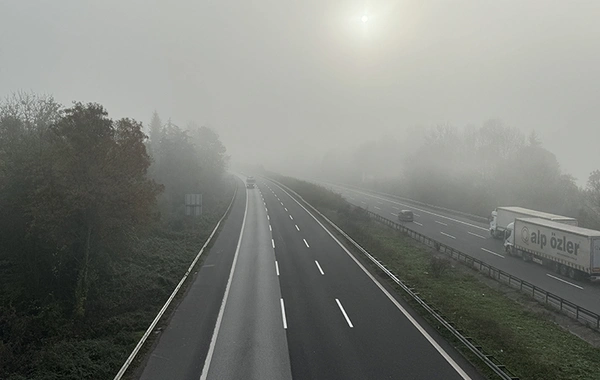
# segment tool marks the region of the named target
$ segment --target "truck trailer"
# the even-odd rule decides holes
[[[592,280],[600,280],[600,231],[593,230],[537,218],[518,218],[508,226],[504,245],[507,253],[512,256],[520,257],[527,261],[531,261],[551,268],[556,272],[564,276],[568,276],[574,279],[588,278]]]
[[[562,223],[575,226],[578,226],[578,221],[574,218],[533,210],[520,207],[514,207],[497,207],[492,213],[490,219],[490,233],[492,237],[499,239],[504,238],[504,233],[508,225],[514,222],[516,218],[538,218]]]

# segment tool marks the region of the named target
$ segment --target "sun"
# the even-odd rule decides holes
[[[361,18],[361,20],[363,23],[367,23],[369,19],[367,15],[363,15]]]

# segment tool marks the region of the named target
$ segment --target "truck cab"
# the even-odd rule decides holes
[[[253,176],[248,176],[246,180],[246,188],[251,189],[255,187],[256,181]]]
[[[506,228],[504,232],[504,246],[505,250],[509,255],[513,255],[514,239],[514,222],[511,222]]]

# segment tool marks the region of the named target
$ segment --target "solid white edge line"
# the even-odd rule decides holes
[[[448,226],[448,224],[435,220],[434,221],[434,222],[444,226]]]
[[[304,242],[307,248],[311,248],[310,247],[307,241],[305,240],[307,239],[303,239]]]
[[[419,225],[419,226],[423,226],[423,224],[415,221],[413,221],[413,223]]]
[[[464,380],[471,380],[470,376],[457,364],[454,360],[408,312],[379,282],[362,264],[357,258],[353,256],[347,248],[303,205],[295,198],[290,195],[287,191],[277,184],[278,187],[283,191],[307,212],[328,234],[346,253],[362,270],[389,299],[411,323],[453,368]]]
[[[320,265],[317,260],[315,260],[316,266],[317,266],[319,271],[320,271],[321,275],[324,275],[324,273]]]
[[[457,238],[449,234],[442,232],[440,232],[441,234],[446,236],[452,239],[456,239]]]
[[[287,322],[285,310],[284,302],[283,298],[280,298],[281,309],[283,325],[284,329],[287,329]]]
[[[567,281],[560,278],[554,276],[550,274],[548,274],[546,275],[554,279],[577,288],[583,290],[584,288],[580,286]]]
[[[347,322],[350,328],[352,328],[354,327],[352,323],[342,305],[340,301],[336,298],[335,300],[338,306]]]
[[[388,199],[381,197],[373,195],[356,190],[352,189],[347,190],[352,192],[360,194],[374,198],[383,200],[388,202],[406,207],[408,209],[416,210],[438,217],[456,222],[465,225],[485,231],[489,231],[489,229],[475,225],[466,222],[442,215],[429,211],[423,209],[417,208],[411,205],[405,204]],[[338,185],[334,186],[342,187]],[[413,215],[417,215],[413,213]],[[365,203],[367,202],[362,202]]]
[[[210,235],[188,268],[188,269],[159,312],[133,350],[114,378],[114,380],[120,380],[127,370],[137,355],[142,346],[144,345],[148,337],[157,324],[187,278],[215,234],[217,230],[225,218],[234,202],[236,196],[235,192],[228,207],[218,222]]]
[[[498,256],[499,257],[504,258],[506,257],[502,255],[487,249],[483,248],[480,249],[488,253]]]
[[[479,238],[483,239],[487,239],[487,237],[480,235],[467,231],[467,233],[473,236],[479,237]]]
[[[279,277],[280,275],[279,268],[277,260],[275,262],[276,271],[276,275]]]
[[[245,226],[248,207],[248,195],[246,198],[246,203],[242,225],[230,273],[223,298],[213,333],[210,344],[201,375],[199,380],[206,380],[214,352],[226,305],[238,257]]]

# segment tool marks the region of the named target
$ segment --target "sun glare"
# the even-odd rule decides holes
[[[363,23],[367,23],[369,19],[367,15],[363,15],[361,18],[361,20]]]

